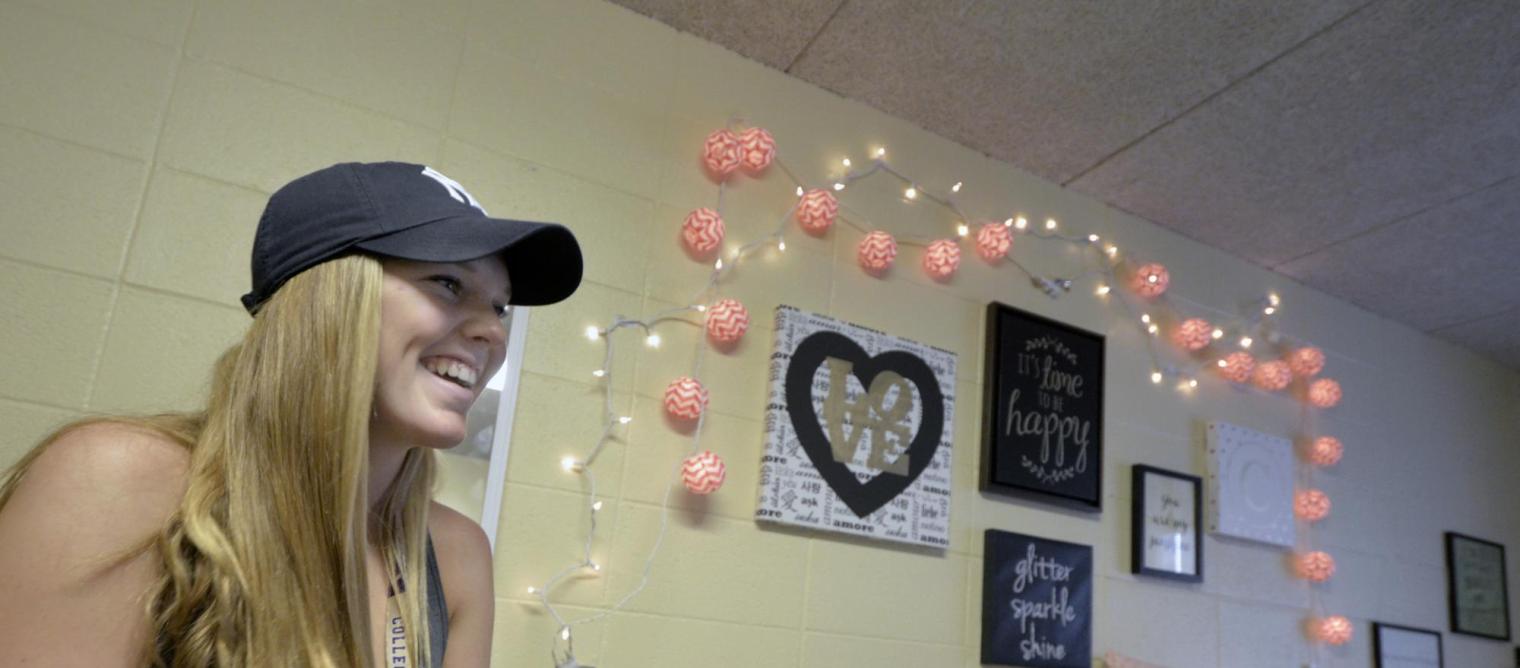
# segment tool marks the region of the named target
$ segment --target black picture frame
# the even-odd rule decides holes
[[[983,428],[980,486],[981,491],[1032,500],[1098,514],[1102,509],[1105,336],[993,301],[987,306]],[[1055,419],[1058,437],[1068,425],[1073,439],[1069,460],[1065,439],[1057,438],[1052,447],[1027,427],[1049,428],[1049,419]],[[1051,364],[1043,375],[1037,369],[1039,364]],[[1040,410],[1043,403],[1045,413],[1026,412],[1025,407]]]
[[[1385,631],[1400,634],[1418,634],[1422,636],[1429,636],[1434,639],[1436,654],[1436,668],[1444,668],[1444,651],[1441,634],[1437,631],[1380,622],[1372,622],[1373,631],[1372,635],[1373,645],[1374,668],[1389,668],[1393,666],[1409,666],[1414,665],[1407,657],[1391,656],[1385,656],[1385,651],[1392,649],[1386,646],[1390,644],[1384,637]],[[1400,659],[1400,663],[1393,663],[1393,659]]]
[[[1092,664],[1093,598],[1094,559],[1093,547],[988,528],[984,532],[984,564],[982,602],[981,664],[1033,668],[1089,668]]]
[[[1450,630],[1455,633],[1506,641],[1511,640],[1506,567],[1504,545],[1455,532],[1445,532],[1445,538]],[[1494,615],[1482,625],[1477,624]]]
[[[1132,468],[1131,556],[1131,573],[1186,582],[1203,582],[1204,557],[1201,527],[1203,502],[1201,477],[1136,463]],[[1153,545],[1151,530],[1164,525],[1175,525],[1186,522],[1186,526],[1177,527],[1190,537],[1190,542],[1184,542],[1182,546],[1189,546],[1192,557],[1191,573],[1185,568],[1170,570],[1149,566],[1146,557],[1147,549]],[[1151,476],[1178,481],[1191,490],[1191,508],[1180,508],[1175,511],[1165,507],[1158,508],[1150,506],[1148,490],[1152,487],[1146,483]],[[1163,498],[1162,506],[1168,505]]]

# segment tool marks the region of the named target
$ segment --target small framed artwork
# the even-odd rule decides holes
[[[1092,665],[1093,577],[1093,547],[986,528],[984,535],[984,565],[981,664],[1033,668],[1088,668]]]
[[[1105,337],[995,302],[988,304],[987,317],[982,454],[980,488],[984,491],[1031,499],[1090,512],[1101,512],[1102,492],[1103,413]]]
[[[1444,668],[1441,634],[1439,632],[1378,622],[1373,622],[1374,668]]]
[[[1502,640],[1511,639],[1504,548],[1499,544],[1453,532],[1445,532],[1445,541],[1449,594],[1450,625],[1453,632]]]
[[[1203,548],[1200,538],[1202,512],[1201,495],[1201,478],[1136,463],[1132,468],[1133,486],[1132,517],[1132,573],[1199,583],[1203,578]]]

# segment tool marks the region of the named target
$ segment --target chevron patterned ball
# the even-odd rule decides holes
[[[1349,642],[1353,634],[1353,626],[1349,619],[1344,616],[1336,615],[1315,620],[1311,628],[1312,636],[1321,641],[1333,645],[1341,645]]]
[[[1257,361],[1248,353],[1239,351],[1230,354],[1224,358],[1219,366],[1221,375],[1232,382],[1243,383],[1249,381]]]
[[[1293,350],[1289,355],[1287,360],[1295,376],[1299,378],[1307,378],[1315,376],[1322,370],[1325,363],[1325,355],[1321,349],[1313,347],[1304,347]]]
[[[706,322],[706,330],[709,336],[718,342],[731,342],[736,341],[743,336],[749,324],[749,316],[746,308],[739,301],[732,299],[723,299],[709,306]]]
[[[1006,225],[1000,223],[992,222],[982,225],[979,229],[976,236],[976,245],[978,254],[985,260],[989,262],[996,262],[1004,258],[1012,247],[1012,233]]]
[[[724,238],[725,228],[723,220],[715,210],[706,207],[694,210],[686,217],[682,229],[682,236],[685,243],[691,250],[697,253],[707,253],[717,248]]]
[[[878,230],[867,234],[858,245],[858,261],[863,268],[869,271],[883,271],[890,267],[894,262],[897,252],[897,245],[893,237],[886,232]]]
[[[1131,281],[1131,288],[1135,293],[1148,298],[1159,296],[1165,292],[1169,283],[1169,274],[1165,267],[1157,262],[1141,266],[1137,269]]]
[[[1342,389],[1336,380],[1324,378],[1315,381],[1308,387],[1308,398],[1311,404],[1319,408],[1330,408],[1336,406],[1342,398]]]
[[[1270,360],[1257,365],[1252,375],[1252,381],[1255,386],[1265,391],[1277,391],[1287,387],[1291,380],[1291,371],[1287,364],[1280,360]]]
[[[1208,346],[1212,339],[1212,325],[1206,320],[1199,318],[1186,319],[1177,326],[1173,333],[1172,340],[1178,346],[1189,351],[1196,351]]]
[[[1309,449],[1308,457],[1311,462],[1320,467],[1328,467],[1337,464],[1343,456],[1343,443],[1338,439],[1331,436],[1320,436],[1313,441]]]
[[[675,379],[667,387],[664,394],[664,407],[667,413],[673,417],[684,420],[696,420],[708,404],[708,392],[702,384],[695,379],[683,376]]]
[[[1313,551],[1297,555],[1294,564],[1296,573],[1302,578],[1313,582],[1320,583],[1327,581],[1335,572],[1335,563],[1333,557],[1324,551]]]
[[[682,480],[685,487],[692,493],[704,495],[712,493],[720,488],[726,478],[726,467],[721,458],[710,451],[704,451],[686,459],[683,464],[682,473]]]
[[[762,128],[754,127],[745,130],[737,137],[742,149],[741,168],[750,175],[757,175],[769,167],[775,156],[776,148],[774,139],[770,133]]]
[[[952,276],[956,271],[960,262],[961,252],[957,242],[950,240],[937,240],[928,246],[922,260],[924,270],[932,277],[936,279],[946,279]]]
[[[828,229],[836,220],[838,209],[838,202],[832,193],[822,189],[813,189],[807,191],[801,198],[796,211],[796,218],[806,232],[816,235],[820,235]]]
[[[743,148],[735,134],[727,129],[720,129],[709,134],[704,144],[703,153],[703,160],[704,164],[711,174],[721,180],[725,179],[739,167],[743,158]]]
[[[1296,516],[1308,522],[1317,522],[1327,517],[1331,509],[1331,500],[1324,492],[1316,489],[1304,489],[1295,493],[1294,504],[1294,511]]]

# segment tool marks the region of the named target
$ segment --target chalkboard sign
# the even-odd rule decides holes
[[[1049,668],[1089,668],[1091,664],[1092,600],[1092,547],[989,529],[985,533],[981,664]]]
[[[1095,512],[1101,510],[1104,337],[994,302],[988,306],[981,490],[1028,497]]]

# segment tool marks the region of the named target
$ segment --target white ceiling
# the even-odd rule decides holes
[[[1520,223],[1520,0],[611,0],[836,93],[867,104],[1173,230],[1520,369]]]

